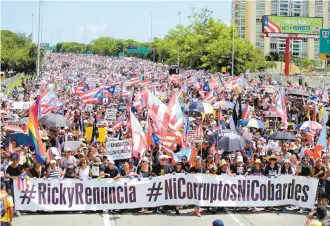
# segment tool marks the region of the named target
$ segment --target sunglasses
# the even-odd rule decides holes
[[[167,159],[161,159],[161,161],[167,161]]]
[[[181,159],[182,161],[186,161],[186,159]]]
[[[18,161],[18,158],[14,158],[11,160],[15,161]]]
[[[270,159],[270,161],[276,161],[276,159]]]

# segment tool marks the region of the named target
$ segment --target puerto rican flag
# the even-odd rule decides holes
[[[135,76],[131,78],[130,81],[130,86],[132,86],[136,85],[140,83],[142,79],[141,80],[140,76]]]
[[[284,129],[286,130],[287,126],[287,113],[285,101],[285,91],[283,88],[278,94],[276,98],[275,108],[275,112],[281,116],[283,125],[284,125]]]
[[[281,29],[280,26],[279,26],[271,20],[268,16],[264,16],[263,18],[264,26],[264,32],[267,33],[281,33]]]
[[[217,94],[215,90],[213,90],[207,94],[203,99],[205,101],[211,103],[209,104],[213,104],[216,100],[217,98]]]
[[[132,134],[132,152],[134,157],[139,157],[139,153],[141,157],[147,149],[147,142],[145,134],[141,125],[138,120],[132,112],[131,110],[130,112],[130,118]]]
[[[77,86],[75,91],[76,95],[81,95],[85,93],[85,92],[89,90],[89,88],[88,84],[81,84]]]
[[[104,89],[104,94],[109,97],[111,97],[113,95],[117,95],[119,92],[118,86],[116,85],[112,86],[109,87]]]
[[[87,95],[83,95],[81,98],[82,101],[87,104],[87,103],[91,104],[92,103],[102,103],[103,101],[103,89],[98,89],[98,91],[91,93],[90,93]]]
[[[184,116],[182,111],[180,105],[177,93],[174,93],[169,103],[168,102],[167,112],[170,116],[169,123],[169,128],[175,132],[176,133],[178,133],[182,126],[184,122]]]
[[[26,190],[28,187],[28,182],[27,175],[25,174],[21,174],[17,179],[18,190],[23,191],[21,190]]]
[[[122,126],[125,120],[125,118],[126,112],[123,112],[123,113],[120,117],[116,122],[114,126],[113,125],[113,130],[116,131],[120,130],[120,129]]]

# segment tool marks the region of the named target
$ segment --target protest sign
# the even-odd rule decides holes
[[[66,141],[64,145],[64,149],[66,148],[70,148],[71,150],[75,150],[79,148],[80,148],[81,142],[82,141]]]
[[[14,101],[10,102],[9,107],[10,109],[19,110],[24,110],[29,109],[32,104],[33,106],[34,101],[22,102],[24,101],[18,102],[12,102]]]
[[[106,155],[112,159],[114,160],[121,159],[127,159],[131,157],[130,144],[130,140],[120,140],[118,141],[108,141],[106,144]]]
[[[98,128],[98,135],[97,142],[101,142],[104,143],[106,139],[107,133],[107,128],[103,127],[102,128]]]
[[[92,104],[86,104],[86,108],[88,112],[92,112],[94,107],[94,105]]]
[[[111,121],[115,121],[116,119],[117,110],[115,109],[107,109],[105,113],[105,115],[104,119],[107,120]]]
[[[260,176],[238,176],[234,177],[228,176],[216,176],[197,174],[171,174],[160,177],[146,178],[123,178],[119,180],[109,179],[76,180],[70,179],[59,180],[55,179],[45,181],[44,179],[28,179],[28,187],[24,190],[18,190],[18,181],[14,180],[15,198],[15,209],[27,211],[67,211],[123,209],[180,205],[195,205],[207,207],[256,207],[292,205],[304,208],[313,208],[317,189],[318,179],[298,176],[286,175],[280,176],[276,178],[271,178]]]

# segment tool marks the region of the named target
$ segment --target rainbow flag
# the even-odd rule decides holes
[[[44,162],[44,158],[41,157],[46,155],[45,145],[42,142],[39,132],[38,125],[38,120],[40,113],[40,97],[38,97],[35,103],[31,106],[29,110],[28,127],[28,134],[30,138],[30,144],[34,147],[35,151],[36,160],[43,162]]]

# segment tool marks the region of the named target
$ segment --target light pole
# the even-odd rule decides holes
[[[86,33],[86,27],[84,27],[84,36],[85,50],[85,54],[87,52],[86,39],[87,34]]]
[[[178,67],[180,68],[180,42],[179,45],[178,46],[178,50],[177,63]],[[179,42],[182,41],[181,40],[180,31],[180,24],[181,26],[180,20],[181,12],[178,12],[179,16]]]
[[[154,41],[153,40],[153,29],[152,18],[153,20],[152,15],[152,11],[150,15],[150,19],[151,33],[151,41],[150,42]]]
[[[234,24],[231,26],[233,26],[232,29],[232,60],[231,75],[233,78],[234,74]]]
[[[32,43],[33,41],[33,26],[34,16],[32,12],[32,26],[31,39]]]
[[[37,71],[37,77],[41,76],[40,75],[40,29],[41,31],[40,27],[41,13],[41,0],[39,0],[39,5],[38,20],[38,42],[37,57],[37,65],[36,63],[37,69],[36,67]]]

